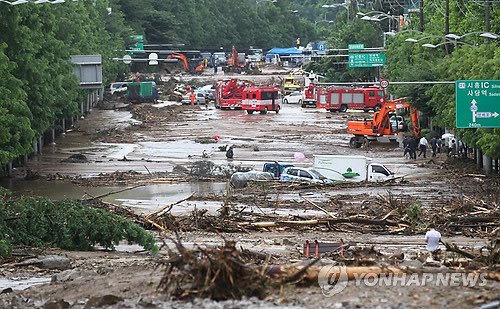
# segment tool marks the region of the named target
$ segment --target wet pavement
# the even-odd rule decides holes
[[[306,109],[294,104],[286,104],[278,114],[273,113],[248,115],[245,111],[221,111],[211,106],[182,110],[183,120],[165,123],[154,131],[134,131],[134,135],[141,135],[140,141],[128,143],[91,142],[90,135],[105,132],[115,126],[119,128],[138,125],[138,121],[131,119],[131,112],[95,109],[84,119],[79,121],[74,129],[57,138],[55,144],[46,146],[42,155],[38,155],[29,160],[27,167],[41,175],[56,174],[72,177],[92,177],[104,173],[112,173],[116,171],[133,171],[145,174],[149,172],[171,172],[177,164],[189,168],[192,163],[204,159],[209,160],[218,165],[230,164],[262,170],[264,163],[276,161],[311,167],[313,154],[363,155],[385,165],[398,176],[404,176],[411,184],[386,188],[373,186],[349,188],[328,192],[322,197],[311,197],[316,201],[343,195],[354,196],[387,194],[389,189],[393,194],[408,195],[425,203],[457,190],[439,175],[439,170],[422,166],[427,160],[410,161],[402,157],[402,150],[383,139],[368,149],[351,149],[348,144],[350,137],[345,131],[348,119],[369,117],[373,114],[355,111],[346,113],[331,113],[321,109]],[[193,184],[147,186],[118,194],[107,200],[146,211],[181,198],[184,193],[202,192],[224,193],[224,184]],[[25,181],[16,179],[3,181],[3,185],[17,193],[47,196],[53,199],[80,198],[86,193],[97,195],[117,189],[113,187],[85,188],[66,182]],[[61,162],[73,154],[84,154],[89,162],[81,163]],[[219,151],[219,146],[234,145],[234,160],[226,160],[224,151]],[[211,139],[219,136],[217,143],[198,143],[199,138]],[[295,161],[294,155],[297,151],[305,154],[305,161]],[[159,109],[178,104],[174,102],[162,102],[155,107]],[[202,158],[203,153],[207,154],[207,158]],[[157,133],[165,128],[165,132]]]

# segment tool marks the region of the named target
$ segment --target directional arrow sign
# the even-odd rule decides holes
[[[500,100],[500,80],[458,80],[456,83],[456,128],[500,128]]]

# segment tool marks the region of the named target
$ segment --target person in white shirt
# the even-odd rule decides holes
[[[427,245],[427,250],[432,253],[438,253],[441,239],[441,233],[436,230],[435,229],[435,225],[430,223],[429,228],[429,229],[426,233],[425,238]]]
[[[419,142],[419,146],[420,152],[418,155],[419,158],[422,154],[423,152],[423,157],[426,158],[426,148],[428,144],[427,140],[426,139],[424,135],[420,140]]]

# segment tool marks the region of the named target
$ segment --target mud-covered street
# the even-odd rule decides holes
[[[167,213],[156,217],[158,226],[145,223],[148,228],[154,231],[158,241],[174,248],[174,226],[185,248],[215,248],[224,244],[224,240],[236,240],[236,248],[257,252],[253,261],[255,265],[305,265],[304,247],[306,242],[346,243],[345,256],[340,257],[338,251],[325,253],[318,265],[341,261],[361,266],[413,265],[413,272],[425,272],[429,265],[444,272],[469,266],[476,271],[484,267],[455,253],[442,251],[441,260],[433,264],[426,260],[424,234],[429,223],[436,223],[446,243],[452,243],[469,252],[479,252],[480,248],[489,246],[491,238],[498,234],[498,220],[486,221],[468,220],[474,216],[498,218],[499,179],[485,176],[475,169],[473,161],[441,155],[413,160],[405,158],[401,147],[383,138],[366,148],[350,149],[346,121],[371,117],[373,112],[330,113],[323,109],[303,108],[295,104],[283,105],[279,113],[249,114],[240,110],[218,110],[211,104],[204,106],[191,106],[172,101],[161,101],[157,104],[128,104],[116,96],[108,98],[52,144],[43,148],[43,153],[29,160],[27,165],[14,171],[16,177],[1,184],[19,195],[39,195],[54,199],[81,199],[100,196],[103,203],[128,210],[136,220],[170,205]],[[124,243],[113,252],[69,252],[57,250],[44,251],[43,255],[61,255],[69,258],[71,266],[68,270],[48,270],[34,266],[24,267],[15,266],[16,261],[0,265],[3,290],[11,286],[14,291],[0,295],[0,307],[90,308],[95,307],[124,308],[274,308],[471,308],[499,301],[500,281],[487,279],[484,286],[435,286],[431,282],[424,286],[358,286],[351,280],[342,293],[327,298],[318,285],[286,283],[280,288],[269,288],[262,300],[255,297],[239,300],[218,302],[206,299],[174,300],[159,286],[166,269],[157,263],[169,255],[166,245],[156,257],[146,253],[138,246],[130,246]],[[365,156],[388,167],[396,175],[394,180],[382,183],[291,184],[278,181],[250,184],[244,188],[230,188],[228,175],[239,170],[263,170],[264,163],[276,161],[302,167],[313,166],[313,156],[322,154]],[[234,159],[226,159],[225,146],[234,146]],[[37,249],[25,248],[30,255],[42,254]],[[305,160],[295,160],[295,153],[305,154]],[[34,180],[23,180],[28,170]],[[359,254],[373,247],[373,254]],[[105,194],[133,187],[138,187],[113,194]],[[21,284],[38,283],[26,289]],[[412,214],[409,209],[417,209],[418,214]],[[497,265],[488,271],[498,272]]]

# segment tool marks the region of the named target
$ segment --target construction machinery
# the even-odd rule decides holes
[[[222,110],[229,109],[242,109],[242,102],[243,92],[246,86],[245,82],[239,81],[236,79],[229,80],[219,80],[216,84],[216,88],[215,107]]]
[[[420,130],[418,122],[419,118],[418,111],[408,103],[404,102],[405,98],[399,98],[401,99],[394,100],[387,103],[381,107],[380,111],[375,112],[371,121],[367,119],[356,121],[349,121],[347,131],[355,136],[350,139],[350,146],[354,148],[358,148],[369,143],[369,141],[376,141],[378,137],[388,136],[390,141],[396,141],[396,135],[400,132],[398,123],[394,124],[393,122],[391,125],[390,117],[396,114],[393,111],[406,108],[410,109],[414,135],[418,137],[420,136]]]
[[[167,59],[176,59],[180,61],[182,61],[183,65],[184,71],[189,73],[190,72],[198,74],[201,74],[203,71],[203,64],[201,64],[193,69],[194,68],[190,67],[189,63],[185,55],[184,55],[180,53],[174,53],[167,56]],[[166,66],[165,69],[167,70]]]
[[[223,71],[225,72],[229,72],[240,73],[246,70],[247,69],[246,64],[245,53],[238,53],[234,45],[232,48],[232,56],[227,62],[227,66],[223,66]]]

